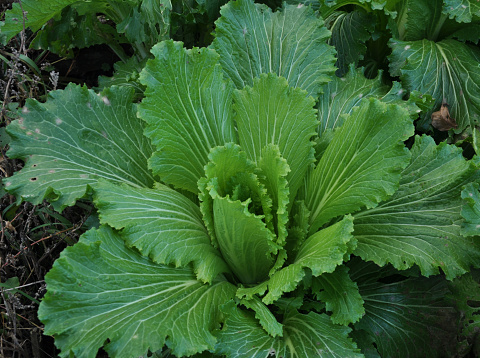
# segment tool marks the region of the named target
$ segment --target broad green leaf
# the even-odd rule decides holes
[[[194,354],[214,347],[216,340],[212,333],[223,319],[218,307],[232,298],[236,288],[226,281],[218,280],[209,285],[197,281],[190,268],[175,268],[156,264],[125,246],[123,240],[108,227],[102,226],[99,230],[89,230],[74,247],[66,248],[46,277],[48,291],[40,306],[39,317],[45,324],[45,334],[55,335],[56,344],[62,351],[61,356],[95,357],[98,349],[105,344],[104,348],[112,357],[136,357],[147,354],[147,350],[155,351],[161,349],[165,343],[179,356]]]
[[[317,17],[309,7],[302,5],[293,6],[285,4],[281,11],[273,13],[266,5],[256,4],[251,0],[239,0],[230,2],[221,9],[221,18],[216,22],[215,39],[212,46],[220,55],[220,62],[225,73],[234,83],[238,90],[254,84],[254,78],[258,77],[263,73],[274,73],[287,79],[289,85],[306,90],[308,94],[316,98],[321,91],[321,86],[329,81],[335,70],[334,64],[335,60],[333,48],[325,43],[331,34],[324,25],[323,20]]]
[[[450,116],[455,119],[458,126],[457,132],[463,131],[468,126],[474,127],[480,119],[480,50],[455,40],[445,40],[438,42],[433,42],[428,40],[414,41],[404,41],[392,40],[389,45],[393,49],[390,58],[390,71],[393,76],[400,76],[403,86],[410,91],[415,90],[430,94],[436,101],[432,111],[426,112],[418,125],[423,129],[428,129],[433,111],[438,111],[443,101],[446,101],[449,105]],[[474,134],[474,146],[478,153],[478,145],[476,136]]]
[[[381,357],[428,357],[437,358],[454,356],[457,343],[458,313],[450,306],[445,297],[448,292],[446,281],[440,276],[430,278],[418,277],[406,278],[400,281],[395,281],[399,271],[393,270],[389,267],[381,269],[373,263],[365,263],[360,260],[355,260],[350,267],[351,279],[357,282],[364,304],[366,313],[360,321],[354,325],[355,330],[363,330],[374,340]]]
[[[202,281],[211,282],[222,272],[228,272],[228,268],[220,254],[212,245],[206,229],[203,223],[199,207],[181,194],[163,185],[159,184],[153,189],[114,185],[103,181],[95,188],[95,202],[100,214],[100,222],[122,230],[120,234],[127,244],[136,248],[144,255],[161,264],[173,264],[177,267],[186,265],[193,262],[193,267],[198,279]]]
[[[417,137],[413,147],[411,163],[402,173],[399,189],[393,196],[375,208],[355,214],[355,227],[354,236],[359,240],[355,254],[366,260],[373,261],[381,266],[390,263],[397,269],[402,270],[418,265],[423,275],[427,276],[438,274],[440,267],[449,280],[468,271],[471,265],[478,265],[480,258],[480,243],[476,237],[463,237],[462,232],[463,218],[461,212],[465,204],[461,196],[462,190],[465,185],[480,178],[480,172],[474,163],[463,158],[461,149],[444,143],[437,146],[430,136]],[[477,212],[469,219],[477,223],[480,218]]]
[[[129,42],[133,44],[142,42],[147,49],[149,49],[158,42],[169,38],[170,26],[170,13],[172,5],[170,0],[143,0],[135,2],[139,4],[132,7],[128,16],[123,16],[122,21],[118,23],[116,28],[119,33],[124,33]]]
[[[480,21],[476,23],[472,23],[465,25],[459,26],[459,28],[451,32],[448,38],[452,38],[462,42],[471,42],[477,45],[480,41]]]
[[[100,44],[106,43],[119,42],[119,36],[113,27],[108,24],[102,23],[95,12],[91,12],[84,15],[79,15],[74,7],[67,7],[61,13],[58,20],[47,22],[37,34],[31,44],[32,48],[48,50],[62,57],[66,56],[72,58],[74,57],[73,49],[76,48],[80,49]]]
[[[326,18],[331,15],[335,11],[346,6],[352,7],[353,5],[359,8],[362,8],[368,11],[375,10],[383,10],[385,14],[395,18],[397,14],[396,9],[396,4],[403,0],[309,0],[305,1],[299,0],[289,0],[286,2],[291,3],[298,4],[300,3],[309,5],[316,9],[318,9],[322,17]]]
[[[349,214],[340,221],[326,228],[315,233],[308,238],[306,240],[299,249],[295,258],[294,265],[299,265],[309,268],[314,276],[318,276],[325,272],[330,273],[334,271],[336,267],[342,263],[345,257],[349,257],[356,245],[356,241],[351,234],[353,230],[353,219]]]
[[[461,211],[461,214],[465,221],[462,225],[461,231],[462,235],[467,236],[471,236],[475,235],[480,236],[480,199],[479,186],[478,182],[476,183],[471,183],[467,184],[464,190],[462,191],[461,196],[464,200],[464,204]]]
[[[375,27],[375,19],[372,14],[361,10],[355,10],[351,12],[339,11],[333,12],[330,16],[325,19],[325,22],[332,33],[329,44],[335,47],[337,54],[336,68],[337,67],[336,75],[341,77],[347,73],[351,63],[357,65],[359,61],[363,59],[367,49],[365,43],[371,36]]]
[[[252,214],[248,211],[249,199],[244,202],[230,200],[228,197],[224,198],[219,196],[213,196],[213,202],[214,224],[216,236],[220,250],[225,260],[231,269],[242,283],[249,284],[260,282],[266,279],[270,270],[275,262],[275,256],[278,252],[278,247],[274,244],[275,240],[274,234],[268,229],[260,216]]]
[[[248,208],[249,212],[262,215],[267,228],[274,234],[272,210],[272,201],[263,185],[255,173],[256,167],[254,163],[248,159],[246,153],[241,150],[240,146],[232,143],[228,143],[223,146],[214,147],[208,157],[209,162],[205,167],[205,173],[206,177],[200,179],[198,183],[199,190],[200,208],[203,216],[203,220],[209,232],[214,247],[218,247],[214,225],[213,197],[230,197],[230,199],[243,201],[250,200],[251,204]]]
[[[343,78],[336,77],[324,87],[324,94],[319,98],[318,107],[318,113],[320,124],[318,131],[320,136],[328,129],[334,129],[342,126],[344,121],[354,108],[359,105],[363,98],[384,96],[388,91],[389,87],[381,82],[381,73],[374,79],[367,79],[363,74],[362,69],[356,69],[351,65],[349,70]]]
[[[353,330],[350,336],[357,345],[361,350],[365,357],[366,358],[383,358],[379,354],[377,348],[376,349],[375,337],[373,337],[366,331],[357,329]]]
[[[407,101],[403,99],[406,93],[399,82],[393,82],[391,87],[383,83],[381,70],[375,79],[367,79],[363,73],[363,68],[355,69],[352,64],[349,70],[343,78],[338,77],[324,86],[324,93],[320,98],[318,104],[318,112],[320,123],[318,130],[319,136],[323,136],[329,129],[334,129],[342,126],[344,121],[352,111],[354,107],[359,106],[361,102],[364,98],[375,97],[388,104],[395,104],[405,107],[409,112],[412,119],[417,119],[420,112],[430,110],[433,105],[433,100],[431,96],[422,94],[417,91],[411,92]],[[316,151],[320,144],[317,143]],[[317,152],[315,156],[320,157]]]
[[[314,162],[313,144],[310,140],[315,133],[315,128],[318,123],[315,117],[314,102],[313,98],[307,97],[305,91],[290,87],[285,79],[272,73],[260,75],[260,78],[255,79],[253,86],[235,92],[235,105],[236,119],[238,130],[239,142],[242,148],[247,154],[249,159],[255,162],[259,161],[263,148],[269,144],[278,145],[282,157],[286,159],[291,171],[286,178],[289,184],[291,202],[302,183],[304,176],[309,165]]]
[[[13,176],[4,180],[5,188],[19,200],[24,199],[36,204],[41,203],[44,198],[50,201],[56,211],[60,211],[85,195],[89,186],[94,186],[101,178],[117,183],[126,183],[135,187],[149,187],[153,185],[154,178],[147,166],[147,160],[153,150],[148,139],[142,135],[144,125],[136,116],[136,105],[132,104],[133,91],[126,88],[113,87],[98,95],[85,87],[70,84],[65,90],[51,91],[46,104],[28,99],[22,111],[22,117],[14,121],[7,127],[7,131],[12,138],[11,147],[7,155],[12,158],[20,158],[26,161],[25,167]]]
[[[443,0],[403,0],[399,13],[395,20],[397,33],[394,37],[404,41],[413,41],[427,39],[434,41],[437,40],[440,28],[443,23],[441,10],[442,12]]]
[[[478,282],[478,271],[473,271],[472,273],[468,273],[452,281],[449,286],[451,293],[449,296],[453,303],[462,314],[463,327],[462,330],[462,336],[472,339],[475,336],[478,342],[478,330],[480,327],[480,285]]]
[[[310,358],[314,357],[327,358],[363,358],[356,346],[348,336],[351,329],[345,326],[334,325],[327,315],[311,312],[307,314],[298,313],[295,309],[288,312],[283,321],[283,337],[274,338],[268,335],[250,312],[240,309],[231,301],[223,306],[223,310],[228,317],[222,329],[218,334],[219,340],[216,346],[215,352],[223,354],[228,358],[238,358],[242,357],[257,358],[273,357],[296,358]]]
[[[141,83],[146,85],[145,98],[139,106],[139,116],[148,123],[145,133],[157,148],[149,162],[154,174],[158,174],[165,183],[196,193],[198,192],[197,182],[204,174],[204,167],[207,163],[210,149],[228,142],[236,142],[232,117],[232,87],[230,83],[223,80],[222,70],[218,62],[218,56],[215,51],[204,48],[184,49],[181,42],[165,41],[153,47],[154,60],[148,61],[140,76]]]
[[[399,106],[385,104],[373,98],[362,101],[361,106],[354,109],[341,128],[335,132],[334,137],[325,151],[315,169],[311,171],[307,181],[305,195],[305,204],[311,212],[310,220],[312,233],[333,218],[349,213],[353,213],[363,207],[372,208],[396,191],[402,169],[408,165],[410,155],[402,142],[413,134],[413,126],[407,110]]]
[[[450,18],[455,18],[456,21],[468,23],[471,22],[474,17],[480,18],[480,3],[476,0],[444,0],[443,12],[449,15]]]
[[[338,266],[334,272],[330,273],[326,273],[312,279],[312,290],[318,299],[326,303],[326,310],[332,312],[331,318],[333,323],[346,325],[357,322],[364,314],[365,310],[363,306],[364,301],[360,295],[357,284],[351,279],[348,273],[349,270],[347,266]]]
[[[37,31],[41,27],[50,19],[61,14],[62,10],[68,6],[78,1],[79,0],[61,0],[53,2],[49,0],[24,0],[20,3],[13,3],[11,10],[6,11],[4,24],[1,28],[1,36],[5,36],[4,44],[14,36],[24,29],[24,20],[25,22],[25,27],[29,28],[33,31]],[[23,15],[25,11],[26,18],[25,20]]]
[[[224,4],[228,2],[228,0],[195,0],[197,4],[198,4],[202,7],[200,9],[205,11],[208,16],[209,20],[214,20],[218,18],[220,9]]]
[[[258,297],[254,297],[250,300],[241,300],[241,304],[247,308],[252,309],[255,313],[255,318],[258,319],[262,327],[270,336],[274,337],[279,336],[283,336],[283,326],[277,320],[273,314],[265,304],[264,305]]]
[[[306,268],[310,269],[314,276],[318,276],[324,273],[331,273],[343,262],[345,257],[351,254],[355,246],[355,240],[351,234],[353,230],[353,218],[347,215],[343,220],[310,236],[299,249],[293,263],[274,273],[269,280],[253,287],[239,288],[236,297],[250,299],[255,295],[263,295],[268,287],[268,294],[262,299],[265,304],[271,304],[280,298],[283,293],[290,292],[294,290],[305,275],[304,270]]]

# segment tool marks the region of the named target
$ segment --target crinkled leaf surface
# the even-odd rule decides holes
[[[306,90],[308,94],[317,97],[322,85],[328,82],[335,71],[334,65],[335,60],[333,47],[327,45],[326,41],[330,35],[321,18],[316,17],[314,13],[309,7],[302,5],[284,5],[281,11],[273,13],[270,8],[262,4],[256,4],[251,0],[239,0],[230,2],[222,8],[220,19],[216,22],[215,39],[212,46],[220,55],[220,63],[227,76],[231,78],[237,88],[242,89],[247,85],[252,86],[254,78],[258,77],[262,73],[274,73],[287,79],[290,86]]]
[[[263,148],[269,144],[278,145],[280,153],[290,167],[290,171],[286,178],[289,184],[290,197],[292,201],[298,189],[302,184],[305,173],[309,165],[314,162],[313,143],[309,140],[315,133],[315,128],[318,123],[315,117],[314,102],[313,98],[307,97],[304,91],[290,87],[285,79],[274,74],[262,74],[259,79],[255,79],[253,87],[247,87],[243,90],[235,92],[235,105],[236,119],[238,130],[239,142],[242,148],[247,154],[249,159],[255,162],[259,161]]]
[[[468,23],[472,21],[473,18],[480,18],[480,3],[475,0],[444,0],[444,5],[443,12],[449,15],[450,18],[455,18],[456,21]]]
[[[478,182],[467,184],[464,190],[462,191],[461,196],[464,200],[464,204],[461,211],[461,214],[465,221],[462,225],[461,233],[465,236],[471,236],[475,235],[480,236],[480,199],[479,186]]]
[[[272,337],[283,336],[283,326],[277,320],[273,314],[269,309],[259,298],[255,296],[250,300],[241,300],[241,304],[255,312],[255,317],[259,322],[264,330]]]
[[[424,39],[420,41],[404,41],[392,40],[389,45],[393,50],[390,59],[390,71],[393,76],[400,76],[403,86],[410,91],[415,90],[429,94],[436,100],[433,110],[426,112],[418,125],[423,129],[427,129],[431,121],[431,113],[438,110],[444,100],[449,104],[450,116],[455,119],[458,126],[457,131],[462,131],[468,126],[473,126],[480,120],[480,49],[454,40],[446,40],[435,42]],[[474,134],[474,144],[478,153],[478,143]]]
[[[444,297],[449,293],[446,281],[440,276],[430,278],[420,277],[412,277],[396,282],[392,277],[398,277],[398,272],[390,267],[381,269],[373,263],[365,263],[360,260],[354,260],[350,265],[350,274],[352,278],[358,285],[361,295],[365,302],[365,315],[355,326],[355,330],[365,330],[374,341],[381,357],[451,357],[457,348],[458,318],[457,314]],[[378,281],[383,278],[384,282]]]
[[[360,295],[357,284],[351,279],[348,273],[349,270],[347,266],[338,266],[334,272],[330,273],[325,273],[312,279],[312,290],[318,299],[326,303],[326,310],[332,312],[331,318],[333,323],[346,325],[357,322],[364,314],[365,310],[363,306],[364,301]]]
[[[272,205],[272,201],[265,188],[260,182],[258,177],[255,173],[256,167],[254,163],[248,159],[246,153],[237,145],[233,143],[228,143],[223,146],[214,147],[208,157],[210,161],[205,167],[205,173],[206,177],[200,179],[198,183],[199,189],[200,208],[203,216],[203,220],[208,230],[214,246],[218,247],[214,225],[214,219],[213,198],[218,197],[228,197],[233,200],[239,200],[244,202],[249,200],[249,212],[262,215],[267,228],[274,234],[274,229],[272,224],[273,218],[271,213]]]
[[[293,310],[288,312],[283,321],[283,337],[274,338],[269,336],[250,312],[238,308],[232,301],[222,306],[227,318],[222,330],[218,333],[219,341],[215,350],[220,354],[225,354],[227,358],[249,357],[254,358],[276,357],[293,358],[310,358],[314,357],[329,358],[359,358],[363,356],[348,336],[351,329],[345,326],[334,325],[327,315],[311,312],[306,315]]]
[[[310,236],[299,249],[297,254],[293,263],[274,273],[269,280],[254,287],[244,288],[239,288],[237,292],[237,297],[250,299],[255,295],[263,295],[268,287],[268,293],[263,299],[264,303],[269,304],[275,302],[283,293],[293,291],[305,275],[304,268],[309,268],[315,277],[325,273],[332,273],[338,265],[342,264],[344,258],[352,252],[355,246],[355,241],[351,233],[353,230],[353,221],[351,216],[346,216],[343,220]]]
[[[95,203],[100,213],[100,221],[118,229],[123,229],[120,234],[127,244],[136,248],[144,255],[161,264],[173,264],[177,266],[185,266],[192,261],[194,270],[199,280],[211,282],[220,272],[228,272],[228,268],[220,254],[212,245],[206,229],[203,223],[199,207],[181,194],[159,183],[154,189],[144,188],[134,188],[126,185],[120,186],[106,182],[102,182],[95,188]]]
[[[218,326],[222,316],[218,307],[233,297],[236,288],[230,283],[220,280],[208,285],[198,282],[190,268],[175,268],[156,264],[125,246],[123,240],[107,227],[103,226],[97,230],[93,229],[83,235],[79,243],[66,249],[46,277],[48,291],[40,306],[39,317],[45,324],[45,334],[54,335],[56,344],[62,351],[61,357],[68,357],[72,352],[77,356],[93,358],[107,339],[112,340],[103,348],[111,355],[117,357],[136,357],[161,348],[166,343],[178,357],[213,348],[217,339],[211,334]]]
[[[333,138],[316,167],[310,174],[307,181],[305,193],[305,204],[311,212],[310,220],[311,226],[310,233],[314,232],[332,218],[356,211],[362,207],[373,207],[396,191],[402,169],[408,165],[410,155],[402,142],[413,134],[413,127],[407,110],[399,106],[385,104],[375,99],[371,98],[362,102],[360,106],[354,109],[342,127],[336,131]]]
[[[289,194],[289,187],[286,178],[291,169],[286,161],[281,155],[278,146],[270,144],[263,148],[260,159],[258,163],[258,167],[262,171],[258,174],[260,182],[264,184],[268,194],[272,200],[272,211],[274,223],[274,230],[277,236],[276,243],[283,247],[287,236]]]
[[[355,228],[354,235],[359,242],[355,253],[365,260],[371,260],[382,266],[388,263],[401,270],[411,267],[415,264],[419,266],[423,275],[427,276],[440,273],[439,268],[451,279],[468,271],[471,265],[478,265],[480,258],[480,241],[474,237],[464,237],[461,232],[464,219],[461,214],[462,208],[466,203],[461,198],[463,186],[480,178],[480,171],[472,161],[468,162],[463,158],[461,149],[444,143],[437,146],[431,137],[425,136],[416,138],[412,151],[412,159],[410,164],[402,173],[399,189],[391,198],[381,203],[377,207],[355,215]],[[471,197],[466,195],[473,200],[478,199],[478,192]]]
[[[10,178],[4,180],[5,188],[15,196],[38,204],[44,199],[49,200],[55,209],[60,211],[67,206],[73,205],[77,199],[84,196],[88,186],[94,186],[100,178],[119,183],[125,183],[137,187],[150,187],[153,183],[153,177],[147,166],[147,160],[153,150],[148,139],[143,136],[144,125],[136,116],[136,105],[132,104],[133,91],[126,88],[113,87],[98,95],[88,88],[70,84],[64,91],[51,91],[45,104],[29,99],[22,111],[22,116],[8,126],[8,133],[12,137],[11,148],[7,154],[12,158],[20,158],[26,161],[25,167]]]
[[[198,193],[197,182],[204,174],[204,169],[211,148],[229,142],[236,142],[232,117],[232,87],[230,83],[223,80],[222,70],[218,62],[218,55],[212,50],[204,48],[184,49],[181,42],[165,41],[153,47],[152,52],[156,58],[149,61],[140,76],[140,81],[147,86],[144,99],[139,107],[139,116],[148,123],[145,133],[157,148],[149,163],[154,173],[159,175],[164,182],[194,193]]]
[[[355,10],[350,12],[341,11],[337,11],[331,14],[325,21],[332,32],[331,38],[329,44],[333,45],[337,51],[337,60],[336,65],[338,68],[336,75],[342,77],[348,70],[349,64],[353,64],[357,65],[360,60],[362,60],[367,50],[365,43],[370,37],[375,27],[375,20],[371,13],[368,13],[362,10]]]
[[[146,48],[150,49],[154,45],[160,41],[168,39],[170,34],[170,12],[172,8],[171,0],[144,0],[140,1],[134,1],[134,5],[131,10],[128,16],[122,16],[116,28],[119,33],[124,33],[130,43],[135,44],[139,42],[143,42]],[[124,4],[120,3],[119,7]],[[123,15],[121,11],[119,13]]]

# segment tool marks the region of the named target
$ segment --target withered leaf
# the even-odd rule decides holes
[[[455,119],[450,116],[448,108],[448,104],[444,102],[441,106],[440,110],[435,112],[431,114],[432,122],[432,126],[440,131],[447,131],[453,128],[458,128],[458,126]]]

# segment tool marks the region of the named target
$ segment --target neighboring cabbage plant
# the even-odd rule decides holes
[[[464,160],[460,148],[414,135],[413,120],[429,98],[414,94],[405,102],[398,82],[390,87],[351,68],[345,78],[335,78],[335,50],[326,44],[331,34],[308,6],[286,5],[276,13],[249,0],[238,0],[225,5],[216,24],[216,37],[210,48],[184,49],[182,42],[164,41],[156,45],[139,78],[146,89],[142,102],[134,103],[134,89],[113,86],[100,93],[72,84],[64,90],[51,92],[48,102],[27,101],[20,118],[7,127],[12,140],[9,156],[26,160],[24,169],[3,181],[7,190],[21,200],[39,203],[46,199],[59,211],[83,198],[92,198],[99,213],[100,226],[84,233],[77,244],[66,249],[46,277],[48,291],[41,303],[38,316],[45,324],[45,333],[54,336],[62,357],[95,357],[101,346],[111,357],[138,357],[150,353],[181,356],[272,357],[406,357],[442,355],[456,334],[455,311],[442,301],[447,291],[446,281],[461,275],[480,262],[479,228],[480,224],[478,159]]]

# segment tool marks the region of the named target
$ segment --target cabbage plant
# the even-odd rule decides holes
[[[21,117],[7,127],[12,142],[8,156],[25,160],[25,168],[4,181],[5,188],[19,199],[39,203],[47,199],[58,212],[80,199],[91,199],[98,210],[100,225],[87,231],[74,246],[66,248],[46,277],[48,291],[41,303],[38,316],[45,324],[45,333],[53,336],[62,356],[95,357],[101,346],[112,357],[164,356],[287,357],[395,357],[440,356],[458,327],[450,323],[459,317],[445,299],[447,283],[480,263],[479,229],[480,225],[479,160],[463,158],[461,148],[443,143],[437,145],[430,136],[414,136],[413,121],[432,98],[414,91],[406,102],[400,85],[385,86],[380,77],[368,79],[352,67],[344,78],[335,77],[335,49],[326,43],[331,34],[310,7],[284,4],[276,13],[250,0],[237,0],[224,6],[216,26],[215,39],[210,47],[186,49],[181,42],[169,40],[156,44],[139,80],[146,89],[141,103],[134,102],[134,89],[114,85],[100,93],[71,83],[65,90],[52,91],[44,104],[30,99],[21,111]]]

